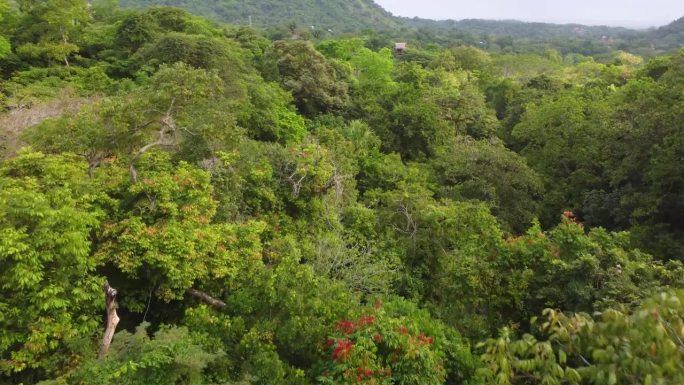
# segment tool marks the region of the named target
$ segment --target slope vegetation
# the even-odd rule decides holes
[[[371,0],[347,0],[343,1],[331,0],[204,0],[164,0],[160,1],[148,0],[121,0],[121,6],[138,7],[157,5],[176,6],[186,9],[195,14],[204,16],[215,20],[237,24],[248,24],[251,16],[253,25],[262,26],[282,25],[293,22],[301,26],[313,26],[320,29],[342,32],[356,31],[366,28],[371,28],[379,30],[399,27],[400,23],[393,16]]]

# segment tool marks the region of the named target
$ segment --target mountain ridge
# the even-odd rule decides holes
[[[436,20],[395,16],[373,0],[161,0],[120,0],[121,6],[137,8],[152,6],[174,6],[185,9],[194,14],[222,22],[239,25],[251,25],[264,28],[289,26],[312,31],[318,37],[328,34],[351,33],[364,30],[387,31],[395,37],[418,35],[430,36],[438,33],[446,36],[441,41],[457,40],[459,36],[469,35],[471,44],[490,37],[542,42],[557,39],[570,39],[589,40],[598,44],[609,43],[618,49],[629,50],[649,55],[655,52],[667,51],[684,46],[684,17],[664,26],[647,30],[624,27],[602,26],[592,26],[574,23],[564,24],[510,20],[467,19],[457,20]]]

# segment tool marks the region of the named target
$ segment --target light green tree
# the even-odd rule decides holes
[[[102,281],[94,271],[100,263],[93,257],[91,240],[104,214],[98,205],[108,198],[95,190],[87,177],[86,164],[73,156],[48,156],[26,150],[13,160],[3,163],[0,167],[0,306],[2,315],[0,321],[0,375],[16,374],[20,379],[24,373],[30,377],[32,371],[58,373],[63,365],[76,357],[68,344],[89,336],[100,327],[99,311],[103,309]]]

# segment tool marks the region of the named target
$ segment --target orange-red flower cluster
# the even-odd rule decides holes
[[[347,340],[339,340],[332,354],[332,360],[344,360],[350,353],[354,345],[351,341]]]
[[[368,368],[362,368],[360,367],[356,369],[357,375],[357,380],[361,382],[364,378],[368,378],[373,377],[375,373],[372,369]]]
[[[358,321],[357,324],[359,326],[369,326],[373,324],[375,320],[375,318],[374,316],[362,315]]]
[[[421,333],[418,337],[418,339],[422,345],[431,344],[433,343],[433,339],[430,337],[425,336],[425,334]]]
[[[376,317],[367,315],[362,315],[356,323],[352,321],[348,320],[344,320],[338,321],[336,325],[336,329],[346,335],[351,334],[359,328],[371,326],[375,321]]]
[[[346,320],[342,320],[337,323],[336,328],[339,331],[347,335],[353,333],[356,327],[354,323],[352,321]]]

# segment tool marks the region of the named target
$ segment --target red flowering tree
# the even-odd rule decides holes
[[[378,300],[374,305],[364,308],[362,312],[352,319],[341,320],[336,323],[334,334],[323,344],[324,364],[318,379],[321,384],[341,385],[348,384],[362,384],[385,385],[398,384],[413,385],[436,385],[445,383],[447,375],[444,361],[447,356],[430,333],[421,329],[420,320],[396,314],[396,312],[384,308]]]

